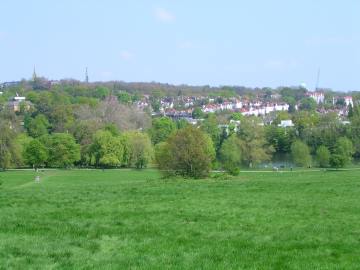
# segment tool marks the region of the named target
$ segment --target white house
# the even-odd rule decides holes
[[[294,125],[292,121],[293,120],[281,120],[281,123],[277,126],[285,128],[289,127],[293,127]]]
[[[345,96],[344,99],[346,106],[350,106],[350,104],[353,108],[353,100],[352,96]]]
[[[314,91],[316,92],[308,92],[307,95],[315,100],[317,104],[324,103],[325,99],[324,93],[322,92]]]
[[[17,96],[15,98],[14,96],[14,101],[20,101],[18,102],[23,101],[27,100],[26,99],[25,97]]]

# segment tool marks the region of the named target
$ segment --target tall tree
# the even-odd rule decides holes
[[[233,175],[237,175],[239,172],[239,168],[241,164],[242,160],[242,156],[241,149],[242,148],[241,141],[236,135],[235,133],[225,140],[221,147],[220,152],[220,159],[223,165],[224,169]]]
[[[46,148],[43,143],[42,143],[37,139],[33,139],[35,140],[30,141],[28,145],[25,147],[24,154],[24,158],[27,164],[28,164],[35,168],[36,171],[40,166],[46,165],[45,164],[48,158],[48,152]]]
[[[109,131],[98,130],[95,134],[93,139],[93,143],[91,147],[91,152],[95,159],[95,166],[100,166],[98,165],[109,167],[115,166],[119,166],[122,164],[122,160],[124,151],[124,147],[121,141],[120,137],[114,135]]]
[[[291,152],[293,160],[296,165],[304,167],[308,167],[311,166],[311,157],[309,148],[306,144],[301,141],[298,140],[293,143],[291,147]]]
[[[330,159],[331,155],[329,149],[325,146],[323,145],[319,147],[316,152],[316,159],[320,167],[324,168],[328,167],[330,163]]]
[[[55,133],[51,135],[46,135],[41,137],[40,140],[46,147],[49,153],[49,157],[47,162],[49,166],[54,167],[59,167],[66,168],[72,166],[75,162],[80,160],[80,146],[76,143],[74,138],[72,135],[65,133]]]
[[[42,114],[38,114],[35,118],[31,119],[30,120],[27,126],[28,134],[32,137],[37,138],[44,135],[48,134],[50,127],[50,126],[49,122],[46,116]]]
[[[160,118],[154,118],[152,121],[152,126],[149,132],[152,141],[155,145],[158,143],[165,141],[176,129],[176,125],[172,119],[167,117],[162,117]]]
[[[20,157],[20,152],[16,144],[15,137],[16,139],[16,133],[12,127],[11,123],[7,121],[0,121],[0,167],[4,170],[8,169],[11,165],[16,165]]]
[[[264,161],[270,160],[274,149],[272,146],[269,146],[265,138],[265,131],[259,119],[255,117],[251,117],[243,120],[241,123],[239,134],[239,138],[241,139],[242,143],[241,142],[242,147],[243,161],[247,166],[252,167]]]
[[[137,168],[137,169],[141,169],[145,167],[152,161],[154,154],[153,149],[150,138],[149,137],[146,133],[134,132],[129,132],[128,137],[128,143],[129,159],[128,164]]]
[[[198,178],[205,177],[209,174],[212,162],[215,157],[215,152],[211,138],[199,129],[192,126],[189,126],[178,131],[168,138],[166,142],[161,144],[157,147],[156,158],[159,168],[169,175],[173,174],[188,177]]]

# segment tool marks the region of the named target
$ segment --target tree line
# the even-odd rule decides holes
[[[71,86],[67,85],[49,90],[28,90],[16,89],[34,104],[30,109],[23,108],[16,113],[3,106],[0,111],[0,165],[2,169],[27,166],[37,168],[45,166],[67,168],[75,166],[84,167],[113,168],[129,167],[141,169],[151,164],[156,166],[166,174],[196,177],[205,177],[212,169],[225,170],[232,174],[237,174],[242,166],[255,167],[262,163],[270,162],[276,155],[284,155],[296,165],[305,167],[314,166],[339,168],[351,163],[353,158],[360,157],[360,112],[359,105],[349,109],[349,117],[350,123],[344,124],[335,113],[318,114],[311,105],[298,111],[282,112],[268,116],[274,118],[265,125],[266,119],[255,117],[244,117],[239,113],[198,114],[204,119],[194,127],[184,120],[175,120],[165,117],[151,118],[150,113],[134,107],[129,100],[137,96],[113,95],[110,89],[102,86],[92,88],[88,91],[82,86]],[[285,128],[277,126],[281,121],[289,119],[295,123],[294,127]],[[224,127],[231,119],[235,122]],[[292,97],[299,100],[302,95]]]

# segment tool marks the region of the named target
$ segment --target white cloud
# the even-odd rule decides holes
[[[176,18],[174,14],[167,10],[163,8],[156,8],[154,11],[154,15],[156,19],[162,22],[168,23],[173,22],[174,22]]]
[[[120,57],[122,60],[126,60],[127,61],[131,60],[134,56],[131,52],[127,50],[124,50],[120,52]]]

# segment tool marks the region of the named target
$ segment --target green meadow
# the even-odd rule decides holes
[[[51,170],[39,173],[41,182],[36,184],[34,171],[7,171],[0,174],[0,269],[360,269],[360,171],[256,172],[243,172],[237,177],[229,179],[220,177],[203,180],[163,179],[156,170],[135,171],[131,170]]]

